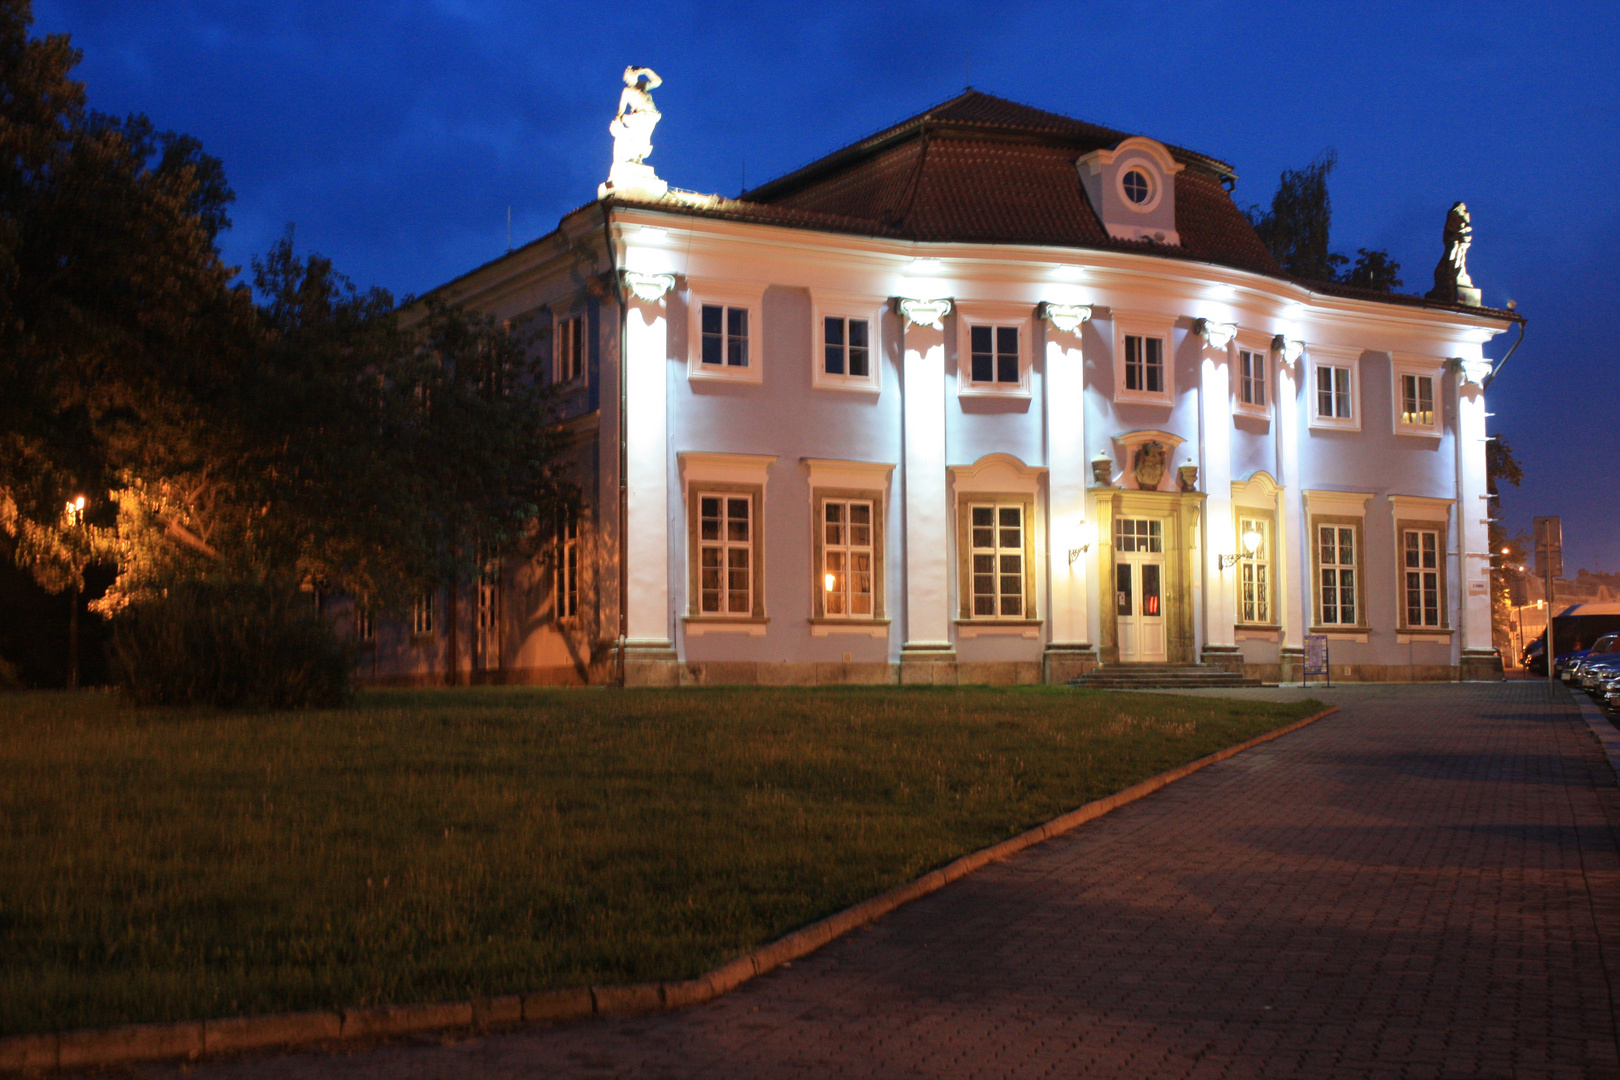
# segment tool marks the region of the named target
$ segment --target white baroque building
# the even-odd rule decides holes
[[[1480,679],[1501,670],[1490,648],[1483,345],[1516,321],[1511,312],[1295,280],[1283,273],[1231,200],[1232,167],[1207,156],[972,91],[732,200],[669,189],[637,158],[549,234],[442,287],[445,297],[512,319],[539,317],[554,377],[565,386],[584,515],[559,525],[550,559],[491,572],[460,602],[426,599],[412,626],[380,627],[364,673],[381,680],[675,683],[1051,682],[1122,663],[1210,664],[1267,680],[1298,681],[1307,634],[1327,637],[1335,679]]]

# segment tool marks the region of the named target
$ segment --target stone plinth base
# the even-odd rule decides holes
[[[1052,643],[1047,646],[1042,658],[1043,682],[1049,685],[1061,685],[1086,674],[1100,665],[1096,649],[1090,643]]]
[[[1505,677],[1500,656],[1492,649],[1464,649],[1460,657],[1459,674],[1459,681],[1498,681]]]
[[[903,685],[955,684],[957,680],[956,653],[951,643],[905,644],[901,650],[898,681]]]
[[[1199,662],[1204,665],[1238,673],[1243,672],[1245,661],[1242,651],[1235,645],[1206,645],[1202,649]]]
[[[1283,683],[1298,683],[1303,681],[1303,674],[1305,662],[1305,653],[1302,647],[1285,647],[1281,650],[1280,657],[1278,682]]]
[[[1426,298],[1441,302],[1478,307],[1482,305],[1482,291],[1478,287],[1450,284],[1437,286],[1428,293]]]
[[[680,684],[680,672],[676,650],[670,641],[631,640],[624,643],[621,661],[625,687],[672,687]]]
[[[659,199],[667,192],[668,184],[656,176],[652,166],[627,162],[617,162],[611,167],[609,180],[599,186],[599,198],[606,198],[611,195],[619,195],[632,198]]]

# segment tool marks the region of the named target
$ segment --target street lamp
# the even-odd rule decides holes
[[[1243,534],[1241,539],[1243,550],[1242,554],[1223,554],[1219,556],[1220,566],[1223,570],[1232,567],[1244,557],[1253,557],[1260,547],[1263,539],[1259,532],[1251,528]]]
[[[82,568],[76,565],[71,586],[71,599],[69,617],[69,656],[68,689],[77,690],[79,683],[79,648],[78,615],[80,590],[79,578]],[[86,503],[85,497],[81,495],[64,505],[69,528],[76,534],[83,523],[83,513]],[[75,534],[74,541],[79,540]]]

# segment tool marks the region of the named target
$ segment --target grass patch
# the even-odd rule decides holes
[[[451,999],[575,984],[688,977],[800,926],[1094,798],[1321,709],[1317,703],[1275,703],[1034,688],[701,689],[627,692],[486,688],[451,691],[368,691],[353,710],[292,714],[130,709],[107,695],[25,694],[0,698],[0,908],[0,1034],[361,1004]]]

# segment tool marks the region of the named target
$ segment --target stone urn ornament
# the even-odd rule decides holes
[[[1112,459],[1106,452],[1100,451],[1090,462],[1094,484],[1103,487],[1111,487]]]
[[[1155,440],[1142,443],[1136,450],[1133,457],[1133,471],[1139,490],[1157,490],[1166,473],[1168,450],[1164,443]]]
[[[1179,490],[1185,494],[1197,491],[1198,468],[1189,458],[1186,463],[1179,467],[1177,473]]]

